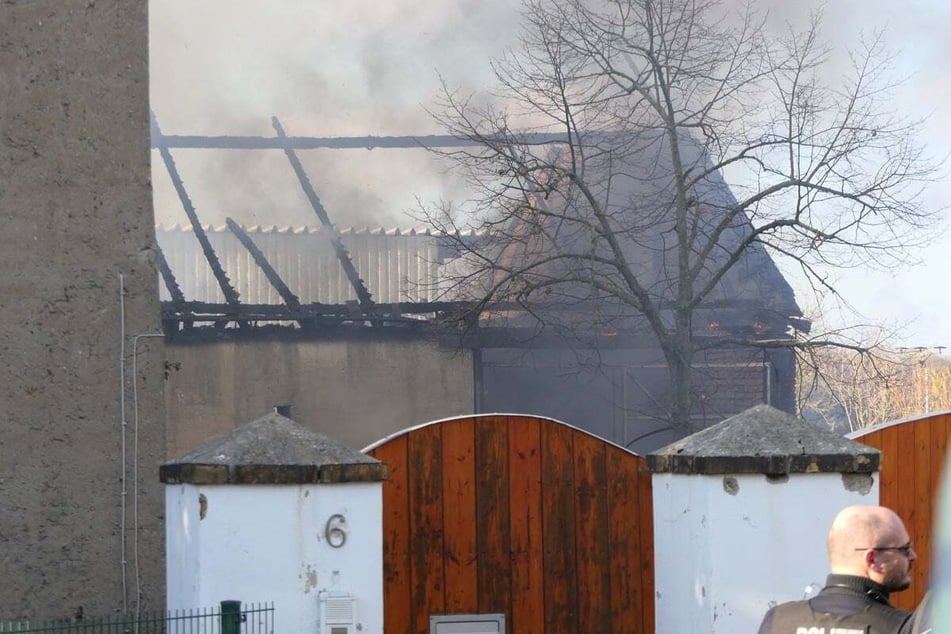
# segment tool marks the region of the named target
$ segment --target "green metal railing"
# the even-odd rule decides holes
[[[0,634],[246,634],[274,634],[274,604],[249,604],[243,607],[240,601],[222,601],[220,605],[213,608],[142,613],[138,615],[115,615],[77,620],[48,621],[44,622],[22,621],[0,622]]]

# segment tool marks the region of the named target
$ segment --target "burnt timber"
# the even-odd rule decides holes
[[[198,218],[197,213],[186,190],[168,147],[162,143],[163,137],[158,122],[153,112],[151,121],[152,127],[152,145],[159,151],[184,210],[191,224],[196,237],[219,285],[229,305],[236,305],[240,303],[238,293],[231,284],[230,280],[221,266],[214,249],[210,243]]]
[[[378,304],[372,317],[361,312],[356,301],[342,304],[300,304],[295,310],[286,305],[264,304],[242,304],[235,306],[224,304],[193,301],[187,301],[180,304],[173,302],[162,302],[162,318],[166,336],[173,337],[181,325],[209,325],[222,328],[236,322],[245,322],[251,325],[260,324],[286,324],[290,322],[304,323],[317,328],[328,328],[352,326],[367,326],[372,320],[382,326],[416,329],[427,327],[434,323],[452,322],[462,306],[459,302],[441,302]]]
[[[331,149],[400,149],[421,148],[430,149],[478,146],[486,142],[457,136],[444,135],[394,136],[318,137],[285,136],[281,137],[245,136],[222,135],[218,136],[188,135],[164,135],[161,140],[164,146],[173,149],[201,149],[284,150],[288,148],[296,150]],[[521,143],[534,144],[563,143],[568,139],[563,133],[552,134],[537,133],[521,135],[516,139],[499,139],[500,143]]]
[[[173,288],[174,275],[162,275],[173,301],[163,303],[162,315],[167,334],[199,324],[215,325],[219,329],[231,324],[258,324],[263,323],[323,327],[352,326],[384,326],[418,329],[428,325],[442,331],[469,332],[477,322],[481,340],[490,331],[503,332],[497,327],[485,328],[473,314],[474,302],[452,301],[375,302],[329,215],[294,151],[317,149],[357,149],[458,148],[482,145],[487,141],[449,135],[322,137],[288,136],[276,116],[271,119],[276,136],[226,136],[164,135],[153,117],[152,143],[161,153],[192,226],[226,299],[226,304],[197,301],[183,301],[180,290]],[[332,233],[331,242],[338,261],[358,299],[338,303],[302,303],[277,273],[241,226],[229,219],[228,226],[241,241],[283,300],[283,304],[241,303],[216,257],[179,178],[169,150],[178,148],[206,149],[282,150],[287,157],[309,202],[322,226]],[[696,333],[712,347],[728,342],[734,336],[753,337],[769,348],[768,340],[785,340],[789,327],[808,332],[809,322],[797,315],[768,312],[755,317],[759,330],[746,333],[756,302],[713,300],[705,303],[702,308],[718,313],[709,320],[719,322],[716,331]],[[564,143],[567,137],[558,133],[529,133],[498,138],[497,143],[509,145],[525,144],[538,145]],[[603,333],[593,338],[608,341],[618,338],[618,333]],[[519,309],[523,306],[493,305],[490,310]],[[525,338],[516,334],[518,327],[507,331],[517,339]],[[697,321],[705,322],[701,311]]]
[[[247,250],[268,280],[281,296],[289,311],[293,312],[300,310],[300,300],[290,289],[244,229],[229,216],[226,220],[227,226]]]
[[[340,264],[346,275],[358,298],[361,308],[368,313],[373,311],[373,300],[363,280],[356,271],[349,254],[338,235],[334,232],[331,242]],[[312,208],[323,226],[333,230],[334,226],[329,217],[293,148],[286,145],[282,148],[287,157]],[[272,124],[280,140],[286,140],[286,134],[277,117],[272,117]]]

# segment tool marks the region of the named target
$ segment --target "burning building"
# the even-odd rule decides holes
[[[275,138],[163,136],[155,125],[152,135],[179,193],[191,226],[158,227],[157,236],[162,252],[163,316],[172,364],[167,395],[169,452],[179,452],[278,403],[293,404],[297,419],[357,447],[421,421],[462,414],[499,411],[539,414],[563,420],[617,443],[643,451],[667,443],[674,434],[663,418],[670,385],[665,358],[642,319],[616,302],[595,297],[582,287],[565,285],[538,306],[501,302],[463,325],[460,320],[471,314],[478,295],[456,282],[463,277],[484,285],[490,272],[472,276],[467,256],[487,253],[502,266],[538,256],[546,245],[533,243],[532,232],[560,235],[561,245],[581,244],[585,233],[562,222],[558,228],[514,223],[507,241],[498,241],[487,231],[440,232],[430,229],[337,229],[297,157],[297,150],[324,146],[419,144],[417,139],[316,139],[286,136],[275,119]],[[280,148],[285,152],[316,215],[314,226],[246,227],[230,219],[222,226],[202,225],[177,174],[170,150],[180,147]],[[697,337],[767,339],[787,338],[804,324],[791,289],[762,247],[755,246],[717,283],[717,290],[698,312]],[[697,355],[693,421],[701,428],[763,401],[788,410],[793,408],[794,361],[790,351],[715,344]],[[663,275],[669,254],[663,247],[664,224],[643,231],[635,223],[625,229],[625,252],[637,266],[654,273],[657,287],[667,284]],[[530,206],[571,205],[568,193],[553,187],[543,196],[529,196]],[[729,190],[716,174],[705,197],[712,216]],[[727,231],[727,239],[740,239],[749,222],[745,216]],[[569,343],[559,334],[568,325],[585,331]],[[661,196],[663,187],[646,190],[640,178],[637,197]],[[460,141],[429,137],[430,144]],[[538,308],[548,312],[541,329]]]

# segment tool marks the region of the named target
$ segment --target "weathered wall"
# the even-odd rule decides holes
[[[166,394],[169,457],[175,457],[197,445],[263,415],[277,405],[291,405],[293,421],[359,449],[402,429],[432,420],[473,413],[473,367],[471,353],[440,346],[438,342],[419,338],[339,338],[332,340],[274,339],[198,342],[178,341],[167,345],[167,356],[177,369],[170,371]]]
[[[243,603],[275,602],[278,632],[318,633],[320,593],[324,591],[351,594],[355,600],[355,614],[362,633],[383,632],[383,574],[382,501],[381,482],[354,482],[350,483],[277,485],[167,485],[166,498],[171,517],[177,519],[168,525],[169,577],[169,609],[187,609],[218,604],[224,600],[239,600]],[[329,519],[336,514],[342,515],[346,537],[340,547],[331,546],[326,537]],[[201,518],[199,495],[204,497],[206,514]]]
[[[286,330],[255,338],[235,334],[226,339],[181,335],[167,347],[167,356],[172,364],[166,394],[168,425],[168,457],[174,457],[271,410],[275,405],[292,405],[292,419],[358,449],[415,424],[477,412],[520,413],[552,417],[644,454],[675,439],[667,426],[655,420],[667,392],[667,374],[657,350],[623,349],[603,351],[579,361],[578,352],[562,349],[518,350],[510,348],[485,349],[476,363],[471,349],[459,349],[420,337],[376,335],[368,331],[349,336],[342,332],[318,340]],[[774,364],[757,351],[731,351],[705,357],[695,376],[700,395],[695,422],[702,429],[761,402],[780,404],[775,397],[780,384]]]
[[[658,348],[618,348],[596,351],[580,351],[554,347],[529,350],[494,348],[482,350],[482,378],[478,410],[482,412],[519,412],[551,417],[583,429],[643,455],[676,440],[675,432],[663,421],[669,406],[670,380],[663,356]],[[793,375],[787,371],[787,352],[781,351],[766,355],[755,349],[722,349],[698,355],[694,368],[694,402],[693,423],[699,431],[757,404],[768,403],[787,411],[792,410]]]
[[[848,485],[842,473],[792,473],[787,480],[769,480],[762,474],[711,475],[655,473],[653,479],[657,632],[708,632],[715,634],[754,632],[771,604],[800,599],[809,584],[823,585],[827,573],[826,536],[836,514],[848,505],[877,505],[879,495],[877,474],[868,478],[869,490]],[[736,565],[737,552],[754,565]]]
[[[138,540],[132,539],[134,479],[127,480],[125,535],[121,534],[122,447],[120,417],[120,274],[124,276],[127,431],[126,463],[131,471],[134,445],[131,370],[132,335],[157,330],[159,311],[153,252],[154,236],[150,194],[147,59],[147,2],[122,0],[8,0],[0,8],[0,320],[0,619],[44,616],[108,613],[123,607],[123,585],[129,609],[134,609],[138,585],[144,607],[161,607],[164,601],[161,488],[156,469],[164,448],[161,339],[138,340]],[[127,565],[121,564],[124,536]]]

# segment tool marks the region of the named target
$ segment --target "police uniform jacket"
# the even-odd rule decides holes
[[[889,593],[880,585],[864,577],[832,574],[828,576],[826,586],[812,599],[782,604],[771,609],[766,615],[759,629],[759,634],[897,634],[905,632],[910,623],[911,613],[894,607],[889,602]]]

